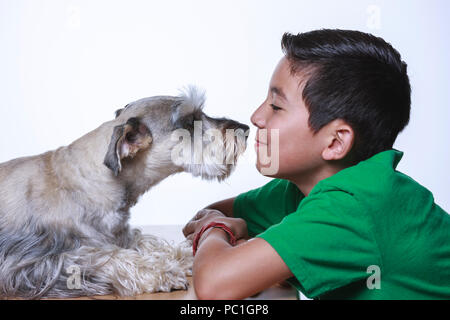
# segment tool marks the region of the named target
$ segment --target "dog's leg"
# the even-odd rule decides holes
[[[187,240],[184,241],[175,246],[161,238],[147,234],[142,234],[139,229],[133,229],[131,232],[133,241],[130,247],[139,252],[143,256],[148,256],[153,254],[156,252],[162,252],[172,259],[176,260],[187,276],[191,276],[192,274],[193,257],[192,252],[192,242]]]
[[[67,233],[55,232],[49,229],[45,229],[31,234],[25,234],[0,229],[0,298],[17,297],[33,298],[52,297],[71,297],[87,295],[102,295],[114,293],[121,295],[134,295],[146,292],[170,291],[174,289],[186,289],[188,284],[186,276],[191,274],[191,269],[193,260],[190,243],[186,242],[174,247],[162,239],[148,235],[142,235],[137,229],[129,233],[129,245],[126,249],[115,245],[92,246],[83,245]]]
[[[76,281],[70,285],[74,275],[67,276],[68,285],[66,291],[71,287],[75,294],[78,290],[79,294],[99,294],[114,293],[124,296],[128,296],[151,292],[168,292],[175,289],[187,289],[188,283],[186,276],[191,274],[193,260],[190,243],[186,242],[174,247],[162,239],[149,235],[143,235],[137,230],[133,230],[134,240],[131,247],[126,249],[115,246],[111,246],[100,248],[88,247],[84,246],[70,253],[66,253],[65,266],[69,271],[79,270],[80,288],[76,288]],[[106,292],[100,289],[109,287],[111,292]]]

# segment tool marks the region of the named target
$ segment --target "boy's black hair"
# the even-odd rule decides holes
[[[294,35],[286,32],[282,38],[282,49],[291,66],[292,74],[305,72],[307,76],[302,95],[309,112],[309,125],[315,134],[324,126],[335,119],[342,119],[352,127],[355,133],[355,140],[348,159],[353,164],[369,158],[375,154],[392,148],[397,136],[409,122],[411,98],[411,92],[406,63],[402,61],[399,52],[381,38],[365,33],[357,31],[323,29]]]

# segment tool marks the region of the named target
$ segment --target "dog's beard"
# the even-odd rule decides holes
[[[203,145],[201,153],[197,152],[192,152],[191,162],[182,164],[184,171],[190,173],[194,176],[207,180],[215,180],[222,181],[229,177],[234,170],[236,166],[238,158],[245,152],[247,146],[245,136],[243,135],[230,135],[225,137],[222,142],[213,142]]]

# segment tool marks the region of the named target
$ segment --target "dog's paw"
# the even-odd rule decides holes
[[[190,240],[185,240],[177,245],[176,248],[176,258],[180,264],[184,271],[186,276],[192,276],[193,261],[194,259],[192,249],[192,241]]]

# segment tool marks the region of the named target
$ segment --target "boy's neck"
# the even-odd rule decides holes
[[[287,179],[296,185],[305,197],[308,196],[311,191],[315,186],[318,182],[331,176],[335,174],[345,168],[345,167],[339,165],[333,166],[328,165],[315,172],[314,172],[307,176],[303,173],[297,176],[292,176]]]

